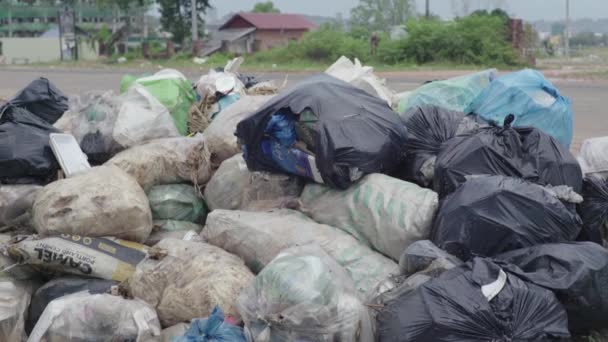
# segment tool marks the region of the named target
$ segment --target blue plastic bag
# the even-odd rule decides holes
[[[521,71],[505,75],[496,79],[478,95],[476,99],[466,108],[465,112],[478,114],[484,119],[502,124],[507,115],[514,114],[515,118],[513,127],[531,126],[539,129],[552,136],[569,149],[573,135],[573,122],[572,105],[568,98],[561,96],[557,88],[538,71],[529,69]]]
[[[243,330],[241,327],[224,322],[224,315],[222,310],[217,305],[207,319],[197,319],[193,320],[190,327],[183,336],[172,339],[171,342],[247,342]]]

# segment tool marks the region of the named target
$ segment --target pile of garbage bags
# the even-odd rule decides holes
[[[604,247],[608,231],[608,137],[586,140],[577,159],[568,149],[572,132],[570,103],[538,72],[526,70],[498,77],[495,69],[425,84],[409,94],[395,94],[371,68],[343,57],[322,74],[314,75],[286,89],[239,72],[240,58],[209,72],[193,83],[177,70],[162,70],[152,75],[126,76],[121,83],[121,94],[99,92],[67,97],[46,78],[34,81],[1,108],[0,121],[0,245],[0,341],[249,341],[520,341],[557,340],[589,334],[608,325],[608,250]],[[511,94],[512,101],[497,100],[496,93]]]

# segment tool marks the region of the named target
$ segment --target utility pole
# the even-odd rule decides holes
[[[570,33],[570,0],[566,0],[566,21],[564,39],[565,37],[565,54],[567,58],[570,58],[570,49],[569,45]]]
[[[430,18],[430,0],[426,0],[425,7],[425,15],[427,19]]]
[[[196,0],[191,0],[191,11],[192,31],[192,37],[193,45],[197,40],[198,42],[198,21],[197,19],[198,15],[196,11]]]
[[[8,37],[11,38],[12,36],[12,0],[9,0],[8,3]]]

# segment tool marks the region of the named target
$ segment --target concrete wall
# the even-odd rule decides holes
[[[58,38],[0,38],[2,45],[2,53],[0,56],[0,60],[7,64],[20,63],[25,63],[25,58],[30,63],[49,62],[60,61],[60,46]],[[96,60],[98,56],[96,52],[96,48],[92,48],[89,43],[84,42],[79,43],[79,56],[81,60]]]
[[[255,41],[254,47],[255,51],[259,51],[266,50],[273,48],[287,45],[290,40],[300,40],[303,34],[308,31],[304,30],[255,30]]]

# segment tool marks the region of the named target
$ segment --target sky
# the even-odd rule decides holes
[[[431,12],[446,18],[450,18],[456,15],[462,15],[462,5],[453,5],[465,2],[470,3],[470,10],[493,8],[499,6],[504,9],[512,16],[518,17],[528,21],[543,20],[555,20],[562,19],[565,15],[565,0],[431,0]],[[345,17],[349,17],[350,9],[358,4],[359,0],[274,0],[275,7],[286,13],[297,13],[335,17],[337,13],[341,13]],[[573,19],[588,18],[596,19],[608,18],[608,0],[570,0],[571,15]],[[220,17],[228,13],[252,9],[255,3],[263,0],[211,0],[211,5],[215,7]],[[418,12],[424,12],[424,0],[416,0]]]

